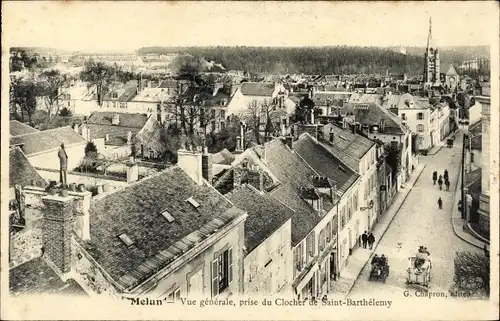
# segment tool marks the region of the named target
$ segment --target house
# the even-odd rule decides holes
[[[58,153],[61,143],[64,143],[66,152],[68,156],[68,170],[72,170],[78,166],[85,155],[84,151],[86,143],[85,139],[69,126],[47,130],[34,132],[10,138],[10,146],[19,146],[30,162],[34,167],[48,169],[59,170],[59,162]]]
[[[128,157],[131,153],[131,148],[132,142],[139,132],[144,128],[150,117],[145,114],[139,114],[112,112],[94,112],[88,118],[86,123],[82,125],[79,129],[84,137],[89,141],[91,140],[95,142],[99,152],[109,157],[116,158]],[[149,150],[147,146],[143,146],[140,155],[148,154]],[[153,123],[155,120],[151,120]]]
[[[61,89],[59,99],[59,109],[66,108],[71,111],[72,115],[82,115],[87,116],[91,114],[92,112],[98,108],[97,102],[92,99],[93,94],[84,83],[77,82],[72,84],[68,87]]]
[[[466,141],[465,158],[465,172],[471,172],[480,168],[482,163],[481,159],[482,149],[482,121],[480,120],[474,124],[469,127],[469,131],[468,140]]]
[[[291,293],[292,283],[293,259],[291,245],[291,219],[295,212],[284,203],[282,203],[272,196],[249,184],[245,184],[235,188],[231,193],[226,194],[229,200],[237,207],[249,213],[245,223],[245,245],[243,294],[251,294],[281,295]],[[254,178],[264,178],[258,175]]]
[[[135,299],[146,294],[150,297],[175,301],[182,297],[208,297],[221,299],[241,292],[243,273],[244,224],[247,214],[236,207],[208,184],[202,175],[203,160],[201,152],[179,150],[179,166],[175,166],[122,188],[94,197],[90,205],[85,205],[77,192],[69,192],[69,196],[64,194],[43,196],[44,219],[43,240],[44,252],[40,264],[46,263],[63,279],[73,279],[90,295],[105,295]],[[43,274],[35,277],[46,279]]]
[[[345,164],[348,168],[356,173],[360,176],[360,180],[359,195],[356,195],[356,200],[361,208],[364,208],[367,213],[363,213],[366,219],[360,221],[362,231],[367,231],[372,229],[373,225],[379,214],[378,198],[377,173],[376,167],[377,153],[377,144],[373,141],[363,136],[349,130],[341,128],[332,124],[328,124],[318,129],[318,137],[322,137],[324,143],[322,145],[333,155]]]
[[[440,66],[444,69],[441,70],[446,70],[446,71],[443,76],[442,74],[442,78],[441,82],[445,84],[449,89],[450,91],[454,91],[457,87],[458,86],[460,81],[460,77],[455,68],[453,64],[450,64],[446,69],[446,66]]]
[[[259,104],[277,105],[279,108],[283,108],[290,115],[295,111],[295,103],[288,99],[286,90],[283,85],[278,83],[264,82],[244,82],[235,92],[228,106],[228,114],[240,115],[248,109],[249,105],[256,101]]]
[[[393,177],[397,179],[400,185],[408,179],[411,172],[414,161],[412,146],[412,132],[404,125],[402,120],[390,111],[382,107],[375,102],[365,103],[364,109],[355,105],[351,107],[355,109],[349,110],[354,116],[350,126],[356,126],[355,130],[364,134],[368,138],[374,141],[379,141],[386,145],[391,144],[399,150],[400,155],[399,170],[392,173]]]
[[[20,122],[16,120],[13,120],[9,121],[9,129],[10,137],[20,136],[21,135],[39,132],[39,130],[32,127],[26,124]]]
[[[102,105],[98,107],[100,111],[114,112],[118,112],[127,111],[129,107],[129,103],[139,94],[142,84],[140,80],[132,80],[127,83],[118,85],[113,88],[108,92],[103,95],[102,100]],[[97,101],[97,94],[92,95],[92,100]]]
[[[310,92],[309,98],[314,102],[315,108],[319,108],[320,110],[318,117],[320,121],[323,120],[327,121],[334,117],[340,116],[346,114],[346,109],[349,99],[353,93],[344,91],[316,91],[313,87]]]

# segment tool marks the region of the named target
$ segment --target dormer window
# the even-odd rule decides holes
[[[161,213],[164,218],[170,223],[171,223],[176,219],[166,210],[165,210]]]
[[[190,203],[192,206],[196,208],[196,209],[200,207],[200,205],[196,200],[195,201],[193,197],[191,197],[187,199],[186,202]]]
[[[118,93],[114,92],[112,94],[112,98],[114,99],[118,99]]]
[[[118,238],[128,247],[132,246],[134,243],[126,233],[121,233],[123,234],[118,235]]]

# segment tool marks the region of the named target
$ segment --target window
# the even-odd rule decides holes
[[[474,163],[474,153],[472,152],[471,151],[470,156],[471,163]]]
[[[341,215],[341,227],[342,229],[345,225],[345,216],[343,212]]]
[[[233,275],[232,252],[232,248],[230,248],[222,252],[216,259],[212,261],[211,267],[212,271],[212,297],[216,297],[220,293],[226,290],[232,281]]]
[[[186,200],[186,201],[190,203],[193,207],[198,208],[200,205],[197,201],[192,198],[194,197],[191,197]]]
[[[166,210],[165,209],[162,213],[161,212],[162,216],[166,218],[169,223],[171,223],[176,219]]]
[[[217,110],[213,109],[211,111],[211,119],[215,119],[216,117],[216,111]]]
[[[211,131],[215,131],[216,127],[216,123],[217,122],[213,121],[211,123]]]
[[[331,240],[332,233],[331,224],[332,223],[328,222],[326,228],[326,243],[329,243]]]
[[[220,116],[223,120],[225,117],[225,110],[220,110]]]
[[[424,125],[422,124],[418,124],[417,127],[417,132],[424,132]]]
[[[306,260],[307,264],[310,260],[310,257],[313,257],[315,253],[315,239],[314,232],[313,232],[307,237],[306,242],[306,250],[307,248]]]
[[[354,210],[355,212],[358,208],[358,191],[356,191],[354,195]]]
[[[126,102],[121,102],[120,104],[120,108],[127,108],[127,106]]]
[[[295,260],[297,271],[301,271],[303,267],[303,256],[304,244],[302,241],[297,247],[295,250]]]
[[[123,233],[118,236],[123,243],[128,247],[132,246],[134,243],[127,234]]]
[[[319,247],[320,253],[326,246],[325,231],[324,229],[320,231],[319,238]]]
[[[220,125],[221,130],[225,128],[225,122],[221,122]]]
[[[401,114],[401,119],[404,120],[406,120],[406,114],[404,113]]]
[[[114,92],[112,94],[112,98],[115,99],[119,98],[118,97],[118,93]]]
[[[180,287],[178,287],[170,293],[168,294],[167,299],[169,302],[173,302],[181,300],[180,299]]]
[[[424,114],[420,112],[418,113],[417,114],[417,120],[423,120],[424,118]]]

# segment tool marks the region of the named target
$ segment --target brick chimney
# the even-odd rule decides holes
[[[212,165],[212,154],[208,153],[208,148],[204,146],[203,150],[202,161],[202,172],[203,178],[209,182],[211,185],[212,183],[213,178]]]
[[[43,223],[43,234],[42,234],[44,253],[44,257],[49,263],[62,277],[71,271],[71,241],[74,219],[73,213],[74,209],[74,198],[70,196],[50,195],[42,198],[44,204],[46,209],[44,214]]]
[[[178,149],[178,158],[177,165],[198,185],[203,185],[202,161],[202,153],[195,151],[190,151],[183,149]]]

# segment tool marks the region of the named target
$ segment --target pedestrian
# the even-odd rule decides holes
[[[362,244],[364,249],[368,248],[367,247],[368,238],[367,231],[365,231],[362,235]]]
[[[437,171],[434,171],[433,174],[432,179],[435,186],[437,179],[437,175],[438,175]]]
[[[369,249],[371,250],[373,249],[373,245],[375,242],[375,238],[373,234],[374,233],[370,233],[368,237],[368,241]]]
[[[438,181],[439,189],[442,190],[442,186],[443,182],[442,178],[440,177]]]
[[[438,203],[439,209],[442,209],[442,200],[439,196]]]
[[[449,191],[450,183],[451,182],[447,179],[445,180],[446,190]]]
[[[449,175],[447,169],[445,169],[444,174],[444,179],[447,180],[449,179]]]

